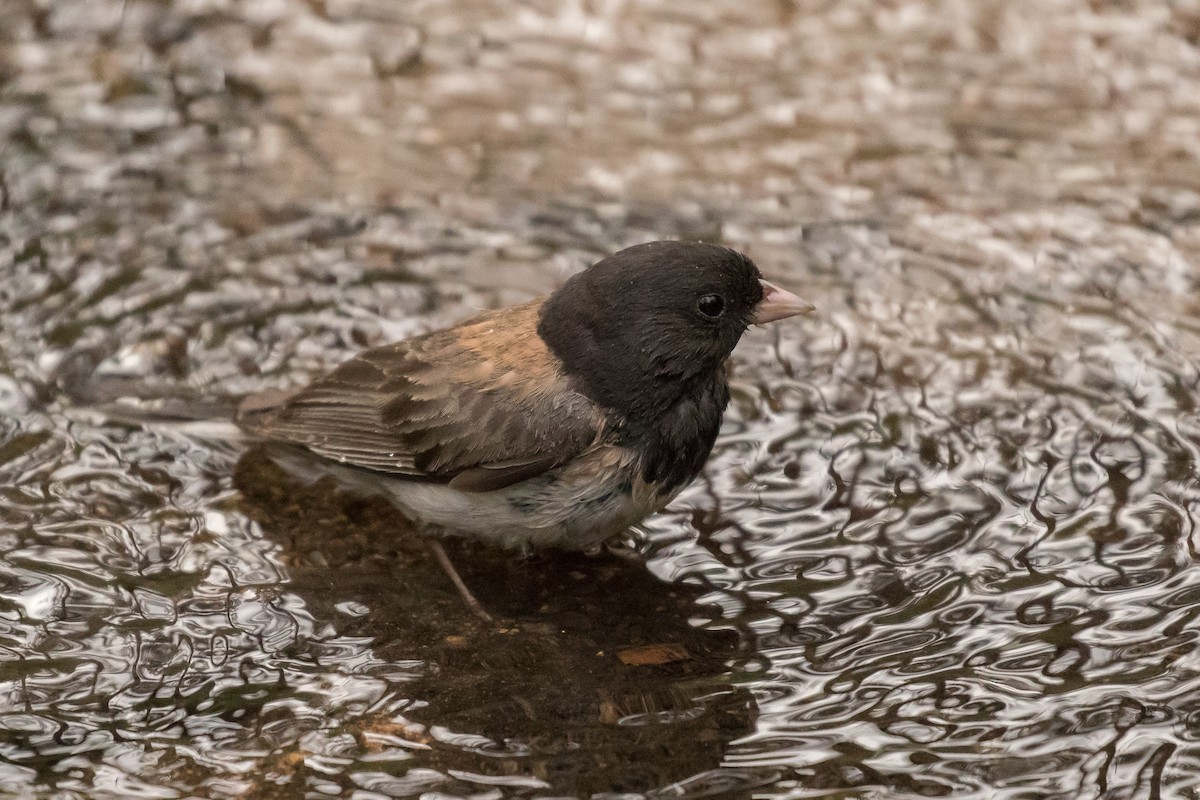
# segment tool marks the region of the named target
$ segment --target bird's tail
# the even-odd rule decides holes
[[[105,423],[160,430],[168,430],[201,441],[228,443],[248,442],[250,438],[232,421],[237,405],[234,399],[207,399],[187,400],[175,398],[170,400],[143,404],[139,402],[123,401],[76,407],[67,413],[73,416],[85,415],[91,419],[99,419]]]
[[[205,396],[188,387],[177,385],[161,386],[135,376],[100,374],[96,368],[102,354],[82,349],[64,359],[50,376],[50,383],[68,402],[66,412],[68,416],[111,424],[173,432],[195,439],[215,443],[241,443],[249,440],[233,421],[240,398],[231,396]]]

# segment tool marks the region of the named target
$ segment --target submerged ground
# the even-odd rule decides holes
[[[647,796],[1102,798],[1200,797],[1200,587],[1197,260],[1200,255],[1200,5],[1194,2],[807,2],[540,2],[507,9],[464,0],[394,3],[383,0],[11,0],[0,6],[0,793],[45,798],[548,796],[630,793]],[[815,301],[819,314],[747,336],[735,357],[735,401],[707,475],[640,532],[645,567],[609,555],[516,557],[471,546],[451,548],[469,584],[505,622],[487,628],[467,613],[423,548],[384,504],[290,481],[256,451],[101,421],[84,408],[132,393],[213,398],[297,383],[359,350],[551,290],[573,271],[626,244],[664,237],[711,238],[748,250],[770,277]]]

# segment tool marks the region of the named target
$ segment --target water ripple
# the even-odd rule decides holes
[[[1184,4],[856,2],[819,5],[532,4],[509,16],[470,2],[201,4],[103,1],[0,5],[0,794],[34,797],[559,796],[630,797],[1194,797],[1200,790],[1200,669],[1195,630],[1200,607],[1198,229],[1196,14]],[[606,251],[659,237],[716,239],[749,249],[768,275],[814,299],[819,316],[748,333],[733,363],[733,403],[710,468],[669,510],[641,526],[650,570],[582,556],[523,560],[464,547],[452,554],[481,598],[513,624],[481,631],[386,505],[293,483],[229,443],[106,422],[85,409],[123,399],[214,402],[264,387],[292,386],[354,352],[543,292]],[[678,660],[635,667],[616,654],[647,648]]]

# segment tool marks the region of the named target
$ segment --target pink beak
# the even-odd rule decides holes
[[[760,280],[764,293],[762,299],[755,308],[752,320],[753,324],[763,324],[814,311],[816,307],[794,294],[775,285],[765,280]]]

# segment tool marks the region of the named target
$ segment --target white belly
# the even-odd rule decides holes
[[[632,455],[618,447],[603,447],[588,453],[567,466],[495,491],[474,493],[459,491],[444,484],[390,477],[296,454],[275,458],[286,470],[311,479],[328,473],[350,488],[387,497],[410,521],[438,534],[471,536],[509,547],[550,547],[578,550],[594,547],[665,506],[679,491],[662,496],[640,479]]]
[[[388,487],[388,497],[409,517],[448,535],[471,535],[507,546],[555,547],[569,549],[588,549],[619,533],[657,509],[659,504],[638,503],[630,492],[594,492],[562,491],[553,486],[529,486],[536,482],[532,480],[492,492],[468,494],[443,485],[397,482]]]

